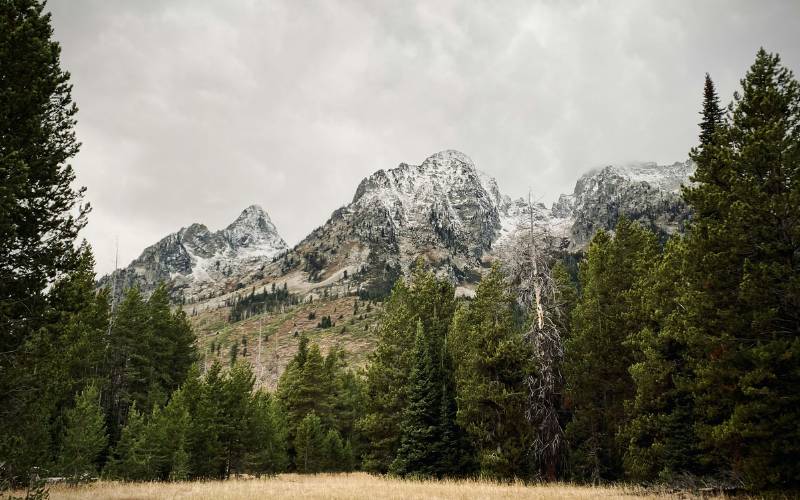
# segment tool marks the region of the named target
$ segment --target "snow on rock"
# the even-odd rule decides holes
[[[230,287],[234,287],[244,279],[258,272],[278,254],[286,250],[287,246],[267,214],[259,205],[251,205],[244,210],[235,221],[223,230],[212,232],[204,225],[195,223],[168,236],[143,251],[141,255],[126,268],[115,271],[112,275],[101,278],[99,286],[112,286],[115,279],[117,293],[137,285],[145,293],[152,291],[161,281],[167,282],[174,298],[192,299],[216,294]]]
[[[148,292],[160,281],[169,281],[175,296],[190,300],[224,296],[241,286],[257,286],[268,281],[289,281],[291,290],[309,295],[325,287],[329,293],[350,293],[387,280],[410,269],[421,256],[441,275],[462,285],[476,282],[501,247],[513,237],[521,218],[528,224],[532,216],[535,226],[561,241],[562,248],[579,252],[598,229],[613,230],[621,214],[637,220],[666,235],[681,230],[690,213],[680,194],[681,186],[688,183],[695,166],[690,161],[663,166],[651,163],[612,165],[586,173],[576,183],[573,193],[561,195],[551,208],[535,202],[530,213],[527,201],[503,195],[494,179],[478,169],[468,156],[456,150],[444,150],[428,157],[420,165],[402,163],[395,168],[378,170],[360,182],[350,203],[334,211],[329,219],[293,248],[289,250],[265,211],[256,205],[247,207],[235,221],[223,230],[212,232],[203,224],[194,224],[170,235],[148,248],[128,267],[102,279],[101,286],[117,281],[117,290],[137,285]]]

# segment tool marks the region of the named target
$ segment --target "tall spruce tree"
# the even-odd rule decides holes
[[[88,205],[81,205],[84,189],[72,187],[75,176],[68,162],[78,151],[79,146],[74,133],[76,106],[72,101],[69,74],[60,68],[60,46],[53,38],[50,15],[44,12],[43,2],[32,0],[11,0],[0,3],[0,165],[0,333],[0,456],[4,457],[6,473],[11,475],[15,484],[23,480],[31,466],[46,466],[52,461],[53,449],[48,423],[64,398],[43,386],[43,373],[51,375],[52,349],[58,330],[46,326],[52,311],[48,294],[55,280],[79,268],[82,251],[74,245],[79,230],[85,225]]]
[[[653,481],[672,482],[688,474],[701,474],[705,471],[699,467],[699,452],[694,431],[694,400],[690,385],[694,374],[686,362],[687,348],[685,332],[685,313],[682,286],[686,259],[684,242],[679,236],[669,240],[661,256],[653,262],[650,271],[641,276],[635,285],[634,293],[643,307],[641,330],[631,337],[629,343],[634,352],[634,361],[629,370],[635,385],[635,394],[629,407],[629,420],[621,433],[620,439],[626,446],[624,459],[625,471],[628,478],[638,481]]]
[[[634,396],[635,387],[627,368],[635,361],[629,339],[639,331],[643,316],[634,288],[637,278],[643,275],[657,254],[657,240],[651,232],[623,217],[619,220],[613,238],[603,231],[597,232],[590,245],[586,260],[581,266],[580,273],[582,295],[574,311],[572,332],[566,346],[565,365],[567,392],[573,417],[566,430],[567,438],[571,444],[570,471],[575,480],[594,482],[619,479],[623,474],[622,447],[617,440],[617,430],[626,423],[626,402]]]
[[[191,417],[191,428],[187,445],[189,457],[189,468],[194,478],[223,478],[226,472],[227,459],[223,437],[223,427],[226,423],[222,412],[219,406],[223,398],[225,380],[220,363],[215,361],[209,368],[202,380],[196,370],[192,370],[182,388],[184,392]]]
[[[333,422],[332,407],[335,400],[334,383],[318,345],[310,342],[304,335],[300,340],[298,352],[289,364],[279,380],[277,395],[286,411],[290,449],[290,455],[295,456],[295,439],[298,426],[309,413],[314,412],[317,418],[321,419],[323,425],[330,426]],[[295,462],[296,467],[300,467],[299,463]]]
[[[440,438],[438,432],[440,425],[441,403],[441,394],[439,382],[436,378],[434,346],[431,345],[431,338],[425,334],[422,321],[418,319],[413,352],[414,364],[411,371],[409,382],[408,406],[403,415],[400,436],[400,445],[389,472],[403,476],[408,475],[417,475],[425,477],[435,477],[438,467],[437,445]]]
[[[270,474],[275,474],[284,470],[288,466],[289,458],[287,452],[287,423],[284,412],[277,399],[271,394],[259,391],[253,395],[251,418],[249,424],[249,433],[253,446],[246,458],[246,469],[255,475]]]
[[[363,457],[363,466],[366,471],[387,473],[399,445],[401,418],[407,404],[408,380],[413,360],[412,355],[414,346],[416,318],[414,307],[411,302],[411,290],[402,278],[395,283],[390,297],[386,302],[381,320],[378,326],[377,335],[379,340],[377,348],[370,356],[370,363],[366,369],[365,414],[358,422],[358,427],[367,438],[369,445]]]
[[[78,232],[85,225],[88,206],[80,205],[85,188],[73,189],[74,171],[67,161],[79,152],[74,130],[77,108],[71,98],[70,74],[60,68],[60,45],[54,40],[50,14],[44,12],[44,3],[34,0],[13,0],[0,3],[0,78],[3,82],[0,91],[0,186],[0,293],[0,328],[4,333],[0,342],[0,368],[7,370],[16,351],[40,323],[45,307],[46,287],[62,274],[76,268],[79,254],[73,246]]]
[[[304,416],[297,426],[294,444],[296,452],[296,468],[299,472],[308,473],[313,473],[322,471],[325,465],[326,460],[325,453],[325,432],[320,418],[312,411]]]
[[[462,475],[465,470],[453,470],[461,467],[444,464],[468,463],[467,453],[463,445],[463,431],[454,421],[454,376],[446,339],[455,309],[454,287],[449,282],[437,279],[431,272],[426,272],[419,262],[409,284],[399,281],[388,302],[381,322],[379,346],[367,371],[367,402],[366,415],[358,424],[371,444],[364,457],[364,468],[385,473],[391,464],[394,471],[401,474],[446,475]],[[414,370],[425,372],[414,355],[416,342],[409,327],[420,322],[425,339],[424,348],[431,351],[430,356],[436,382],[435,395],[437,429],[433,431],[438,440],[430,446],[443,449],[442,442],[448,442],[446,455],[441,450],[427,471],[406,467],[403,460],[396,461],[405,431],[410,429],[408,425],[411,398],[420,398],[420,394],[410,395],[414,385],[425,385],[424,381],[411,382]],[[453,426],[455,432],[446,431],[447,426]]]
[[[424,330],[422,317],[418,320],[413,354],[414,364],[409,377],[408,396],[408,406],[403,413],[400,431],[400,445],[389,471],[400,476],[443,477],[463,476],[474,471],[473,451],[465,432],[456,420],[455,380],[450,352],[447,347],[446,338],[441,332],[429,333]],[[437,325],[437,321],[431,321],[431,325]]]
[[[67,411],[65,432],[59,457],[58,468],[64,474],[72,478],[81,478],[85,475],[94,476],[98,469],[98,460],[108,443],[108,436],[105,429],[104,415],[99,403],[100,396],[98,389],[90,385],[75,398],[75,407]]]
[[[145,422],[143,416],[134,405],[129,412],[126,425],[121,431],[121,435],[107,461],[104,471],[105,476],[113,479],[140,480],[152,479],[148,473],[149,459],[144,450],[145,428]]]
[[[663,253],[646,274],[640,277],[635,287],[643,307],[642,328],[630,341],[635,360],[629,370],[636,386],[635,396],[631,402],[629,419],[619,438],[626,443],[624,462],[627,477],[639,481],[672,481],[686,474],[702,474],[709,471],[699,463],[700,454],[694,430],[695,404],[691,383],[694,378],[693,370],[686,360],[688,353],[686,332],[688,327],[684,304],[692,300],[684,288],[687,260],[685,241],[677,237],[668,242]],[[712,78],[706,73],[703,92],[702,119],[700,124],[699,147],[692,149],[692,158],[700,165],[694,176],[695,181],[720,188],[724,185],[719,174],[719,163],[714,157],[715,148],[723,141],[722,133],[727,125]],[[718,218],[719,211],[709,205],[702,208],[696,207],[695,218]]]
[[[149,393],[151,387],[149,375],[152,371],[148,350],[149,342],[146,336],[147,314],[146,305],[138,288],[130,288],[117,308],[109,338],[105,369],[108,373],[109,383],[105,396],[108,419],[108,427],[112,443],[116,443],[125,424],[130,407],[135,403],[140,410],[147,414],[152,408]]]
[[[517,320],[516,297],[511,293],[507,278],[498,266],[494,266],[488,275],[483,278],[477,288],[474,300],[460,307],[453,320],[451,342],[456,370],[458,413],[458,421],[468,433],[476,448],[482,476],[499,479],[518,478],[532,478],[535,473],[534,458],[530,452],[535,436],[535,428],[525,416],[528,401],[526,379],[535,370],[531,363],[530,345],[524,340],[521,322]]]
[[[800,184],[800,86],[791,72],[780,64],[780,58],[761,49],[741,83],[742,89],[729,108],[730,122],[717,128],[710,140],[701,137],[701,146],[692,153],[697,166],[696,184],[683,192],[696,213],[687,238],[686,290],[683,299],[689,348],[689,363],[695,374],[692,387],[696,401],[696,432],[704,450],[703,457],[706,466],[727,469],[751,488],[800,486],[800,469],[796,458],[800,452],[800,430],[796,425],[800,403],[800,287]]]

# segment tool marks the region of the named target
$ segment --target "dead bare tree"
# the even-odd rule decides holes
[[[560,297],[558,285],[553,278],[550,269],[558,239],[549,233],[547,226],[537,220],[538,210],[529,197],[528,202],[521,210],[516,226],[505,247],[504,263],[517,291],[517,300],[528,316],[525,336],[532,348],[533,362],[537,372],[528,376],[526,382],[529,392],[529,402],[525,417],[538,428],[532,450],[541,466],[545,479],[554,480],[564,450],[564,433],[558,417],[563,381],[560,368],[564,353],[561,327],[564,310]]]

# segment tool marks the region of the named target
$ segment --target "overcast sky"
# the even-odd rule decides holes
[[[62,44],[62,66],[71,72],[79,111],[77,133],[84,146],[73,164],[94,208],[84,234],[94,246],[100,273],[113,269],[115,238],[119,238],[120,264],[127,265],[144,247],[192,222],[203,222],[213,231],[226,226],[249,204],[262,204],[290,246],[326,220],[333,210],[350,201],[359,181],[377,169],[394,167],[401,162],[417,164],[436,151],[453,148],[465,152],[512,197],[531,191],[546,204],[572,189],[578,176],[592,167],[633,160],[683,161],[696,139],[704,72],[711,73],[726,104],[760,46],[777,53],[797,73],[800,68],[799,1],[505,1],[260,1],[50,0],[56,37]]]

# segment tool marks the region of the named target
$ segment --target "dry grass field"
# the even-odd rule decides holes
[[[135,483],[101,482],[78,487],[62,485],[53,486],[50,491],[50,499],[68,499],[124,500],[133,499],[198,499],[217,500],[272,499],[385,499],[408,500],[437,499],[445,500],[468,499],[577,499],[603,498],[618,499],[655,498],[671,498],[664,495],[620,487],[580,487],[567,484],[532,486],[471,481],[409,481],[372,476],[364,473],[307,475],[283,474],[276,477],[260,479],[237,479],[225,481],[174,483]]]

